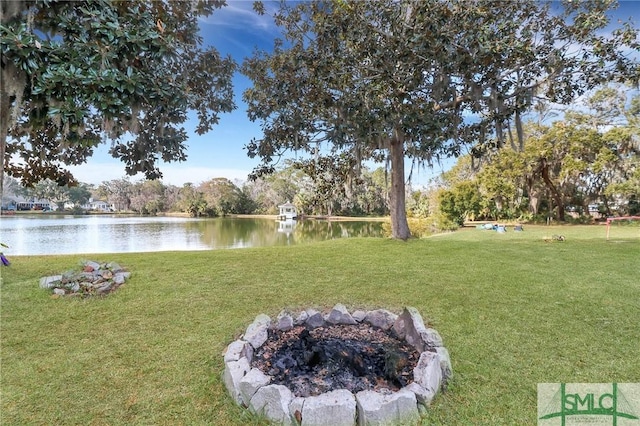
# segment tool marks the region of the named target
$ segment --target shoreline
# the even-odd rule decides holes
[[[387,216],[388,217],[365,217],[343,216],[336,216],[314,215],[301,215],[295,220],[314,220],[337,221],[370,221],[381,222],[388,221],[391,219]],[[235,215],[229,215],[226,217],[245,218],[254,218],[258,219],[260,218],[278,220],[279,215],[269,215],[247,214],[237,214]]]

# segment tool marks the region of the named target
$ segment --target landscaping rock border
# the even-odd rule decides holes
[[[74,270],[68,271],[60,275],[42,277],[39,284],[40,288],[51,290],[53,297],[73,296],[86,297],[104,295],[108,294],[118,289],[132,275],[118,264],[114,262],[104,263],[100,263],[93,261],[82,261],[80,271]]]
[[[284,309],[273,323],[267,315],[261,314],[248,326],[244,335],[227,346],[223,354],[225,363],[224,382],[229,393],[238,404],[276,424],[312,426],[337,425],[349,426],[399,424],[416,424],[419,420],[419,413],[428,408],[437,393],[444,390],[453,373],[449,354],[436,330],[426,327],[421,316],[415,307],[406,307],[400,315],[383,309],[368,311],[357,310],[350,314],[344,305],[338,303],[330,312],[323,314],[313,309],[307,309],[295,317]],[[367,390],[355,394],[345,389],[336,389],[317,396],[296,397],[286,386],[271,384],[271,377],[256,368],[251,367],[254,351],[264,344],[269,329],[288,330],[294,325],[303,325],[311,329],[328,325],[365,323],[385,330],[391,330],[421,353],[419,362],[414,369],[414,381],[396,392],[385,389],[379,391]]]

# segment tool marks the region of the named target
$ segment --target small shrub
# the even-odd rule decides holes
[[[423,238],[433,234],[435,232],[435,228],[432,219],[428,218],[408,218],[408,223],[412,236],[419,238]]]

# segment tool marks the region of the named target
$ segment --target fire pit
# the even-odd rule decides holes
[[[225,365],[224,378],[225,385],[237,404],[243,406],[275,423],[287,425],[343,425],[406,424],[418,421],[420,412],[428,407],[436,394],[445,387],[452,374],[449,355],[437,331],[426,327],[416,308],[408,307],[399,315],[383,309],[349,313],[343,305],[338,304],[326,315],[310,308],[295,317],[283,310],[274,322],[265,314],[258,315],[242,337],[227,347],[224,356]]]

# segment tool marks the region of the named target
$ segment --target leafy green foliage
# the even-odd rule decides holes
[[[130,200],[130,207],[141,214],[149,214],[154,215],[164,210],[165,196],[165,187],[160,181],[154,180],[145,180],[132,185]]]
[[[444,182],[451,193],[462,182],[473,182],[478,185],[479,193],[483,199],[481,219],[530,219],[539,214],[539,209],[543,206],[548,217],[554,216],[561,221],[568,220],[565,212],[569,206],[573,213],[586,216],[576,219],[580,222],[591,220],[588,204],[600,204],[601,215],[625,214],[634,207],[629,205],[638,194],[638,173],[640,153],[640,129],[636,124],[634,111],[635,97],[627,105],[624,86],[618,87],[607,86],[594,92],[580,105],[565,112],[563,119],[549,124],[538,124],[530,123],[524,127],[525,142],[523,147],[496,149],[488,149],[479,167],[474,170],[468,159],[463,158],[449,171],[444,175]],[[460,213],[455,209],[464,209],[464,201],[457,201],[460,206],[454,208],[454,203],[450,198],[445,200],[445,210]]]
[[[246,194],[236,185],[228,179],[224,178],[215,178],[202,183],[197,188],[202,195],[209,209],[219,215],[224,216],[230,214],[244,214],[253,212],[255,208],[253,204]]]
[[[348,192],[355,186],[360,184],[361,180],[357,177],[352,180],[353,175],[352,172],[354,168],[358,166],[355,158],[347,153],[343,153],[335,156],[319,156],[314,159],[308,160],[297,160],[292,163],[293,168],[301,170],[311,179],[313,191],[308,194],[304,208],[304,211],[313,211],[329,215],[333,214],[336,202],[340,200],[345,200]]]
[[[481,206],[482,200],[479,194],[477,183],[470,181],[465,181],[457,184],[451,189],[441,191],[438,198],[440,211],[446,219],[458,225],[462,225],[466,220],[474,220],[480,216]]]
[[[180,191],[178,201],[178,205],[181,210],[188,213],[193,217],[208,216],[213,216],[217,213],[208,206],[203,193],[199,191],[191,184],[187,182]]]
[[[111,154],[125,163],[127,174],[142,172],[150,179],[161,177],[157,162],[185,160],[186,131],[180,126],[186,121],[188,111],[196,111],[199,121],[196,131],[201,134],[207,132],[218,122],[220,113],[234,109],[231,78],[236,66],[230,57],[222,58],[214,48],[203,48],[198,31],[198,17],[210,14],[225,3],[217,0],[186,2],[172,0],[124,2],[105,0],[90,2],[71,2],[51,0],[14,1],[2,17],[0,39],[2,43],[2,119],[0,125],[1,156],[9,174],[30,185],[47,176],[61,184],[74,183],[74,178],[63,166],[85,162],[95,147],[106,139],[113,140]],[[22,157],[23,163],[13,163],[14,155]]]
[[[131,197],[133,193],[133,184],[126,178],[122,178],[109,181],[105,181],[96,189],[99,196],[105,199],[114,206],[117,211],[126,211],[130,209],[131,205]]]
[[[69,202],[76,206],[80,206],[88,203],[91,198],[91,192],[89,186],[81,183],[79,185],[68,188],[68,194]]]

